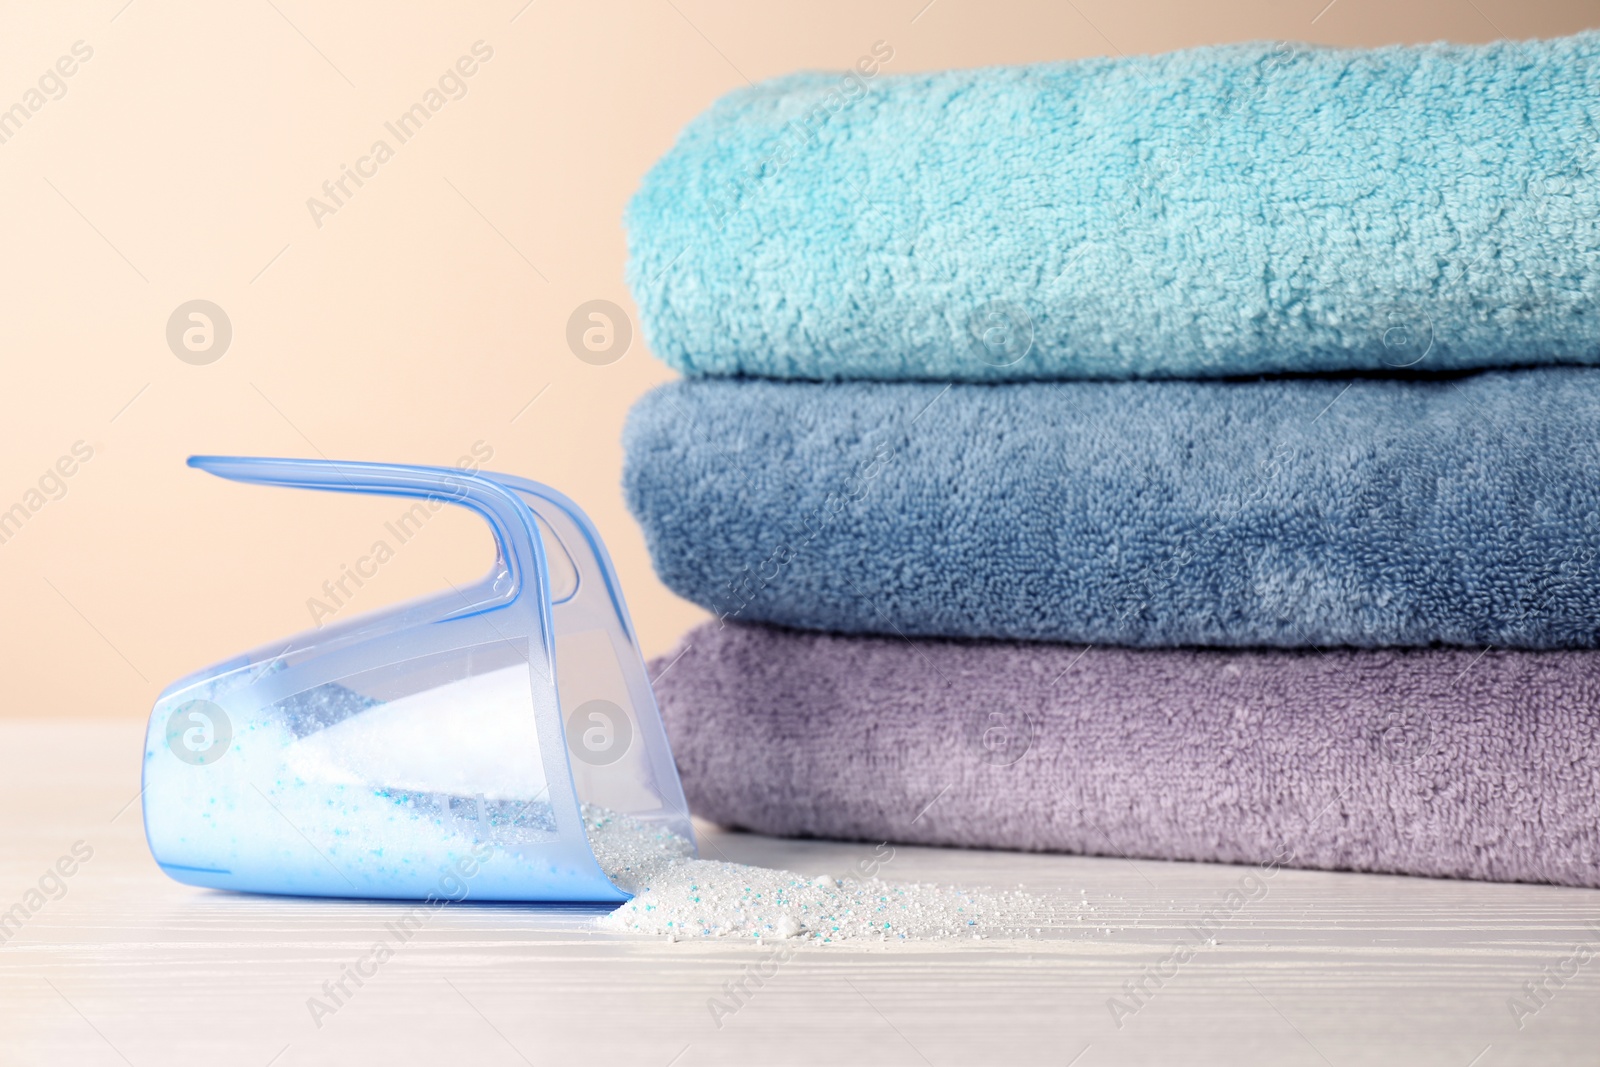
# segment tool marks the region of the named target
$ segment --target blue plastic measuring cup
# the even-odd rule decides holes
[[[603,873],[585,835],[580,806],[595,805],[693,840],[687,806],[614,569],[594,526],[572,501],[549,487],[516,477],[425,466],[285,459],[197,456],[189,464],[232,481],[414,498],[414,508],[466,507],[484,518],[493,532],[498,558],[479,582],[303,633],[190,675],[165,688],[154,705],[145,743],[143,808],[147,840],[157,863],[176,880],[199,886],[272,893],[365,898],[620,902],[630,898]]]

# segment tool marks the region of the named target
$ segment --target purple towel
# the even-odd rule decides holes
[[[1043,644],[840,636],[712,622],[690,633],[678,651],[653,665],[656,689],[692,811],[718,823],[770,834],[1292,866],[1600,887],[1600,652],[1514,652],[1447,649],[1303,651],[1138,650]]]

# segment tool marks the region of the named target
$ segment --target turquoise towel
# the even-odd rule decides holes
[[[1350,50],[1259,44],[1204,48],[1167,55],[895,76],[892,49],[880,46],[849,75],[799,74],[730,93],[692,123],[646,178],[629,208],[630,281],[652,350],[684,373],[809,378],[1005,380],[1062,378],[1195,377],[1407,367],[1432,370],[1600,360],[1600,32],[1549,41]]]

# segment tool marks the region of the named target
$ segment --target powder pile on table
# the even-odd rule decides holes
[[[682,938],[719,937],[797,938],[817,942],[856,940],[910,941],[994,937],[1025,938],[1033,933],[1044,902],[1022,891],[975,891],[934,885],[893,883],[874,878],[809,877],[793,872],[694,858],[691,843],[675,833],[600,807],[584,806],[584,826],[601,867],[616,885],[637,895],[598,922],[604,930]]]

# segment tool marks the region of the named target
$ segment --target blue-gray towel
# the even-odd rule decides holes
[[[1213,46],[1168,55],[902,75],[892,47],[879,42],[848,75],[803,73],[732,92],[691,124],[645,179],[628,211],[629,279],[652,350],[685,373],[809,378],[972,380],[1214,376],[1413,367],[1434,370],[1600,360],[1600,32],[1553,40],[1332,51],[1298,44]]]
[[[1484,646],[1551,649],[1600,647],[1600,369],[1549,368],[1408,380],[1365,378],[965,385],[694,380],[664,385],[638,402],[625,432],[625,489],[661,577],[672,590],[726,618],[855,633],[1038,639],[1132,646]]]

